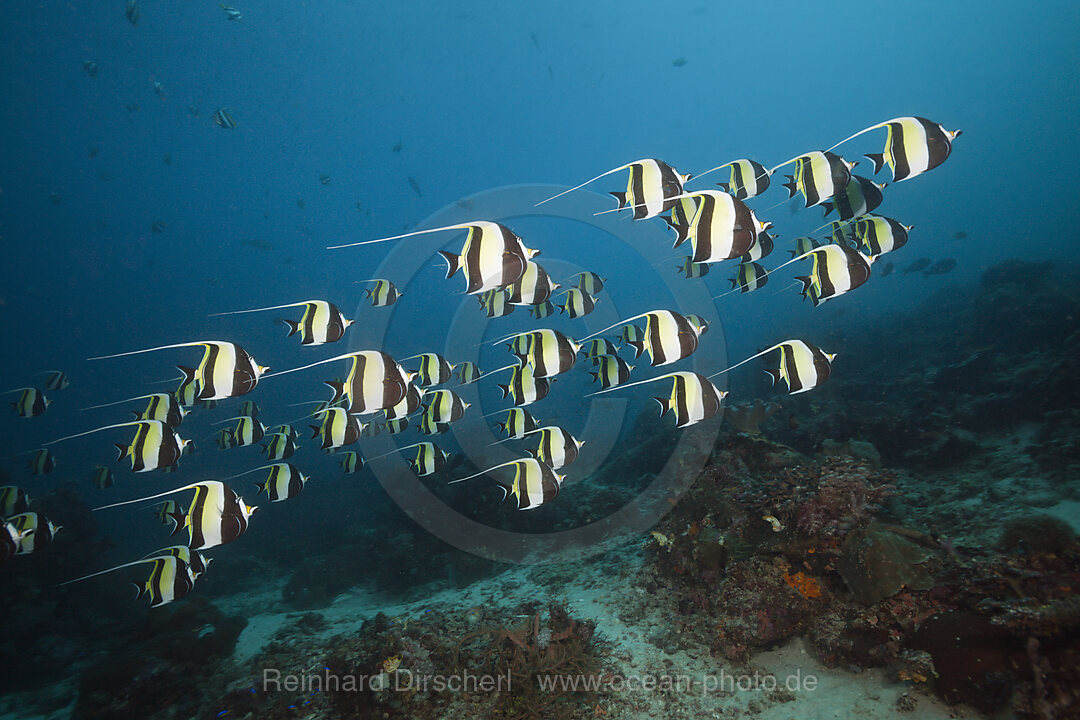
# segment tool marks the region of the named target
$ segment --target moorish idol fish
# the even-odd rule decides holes
[[[282,434],[286,435],[295,442],[299,439],[299,433],[289,424],[281,424],[274,427],[268,434]],[[321,410],[329,406],[324,406],[317,409]]]
[[[526,457],[497,465],[484,471],[453,481],[450,484],[466,481],[505,467],[513,467],[516,473],[512,482],[495,481],[504,492],[503,500],[512,495],[517,501],[517,510],[533,509],[553,500],[558,496],[561,484],[565,476],[556,474],[552,468],[533,457]]]
[[[131,411],[137,420],[156,420],[164,422],[173,428],[178,428],[183,419],[188,412],[177,399],[173,393],[164,392],[137,396],[118,401],[82,408],[82,410],[89,410],[103,408],[147,398],[148,402],[146,409],[142,413]]]
[[[571,288],[564,293],[564,298],[563,302],[559,307],[560,312],[565,312],[569,318],[574,319],[587,315],[593,311],[597,300],[587,292],[579,288]]]
[[[592,358],[597,370],[591,373],[594,382],[599,380],[603,389],[612,388],[625,383],[630,378],[630,374],[633,368],[616,355],[600,355]]]
[[[576,354],[582,346],[557,330],[549,329],[541,329],[521,332],[498,340],[492,344],[498,344],[507,340],[522,338],[527,338],[528,346],[525,355],[525,362],[533,368],[537,378],[549,378],[571,370],[576,361]]]
[[[602,291],[607,280],[594,272],[588,271],[584,271],[574,276],[569,282],[572,286],[576,287],[593,296]]]
[[[346,474],[353,474],[362,468],[364,464],[362,459],[359,453],[355,451],[348,451],[343,454],[340,465]]]
[[[232,430],[232,436],[235,442],[235,447],[240,447],[252,445],[262,440],[266,432],[266,426],[261,423],[258,419],[248,416],[239,416],[219,421],[213,424],[218,424],[236,421],[236,425]]]
[[[70,384],[69,379],[65,372],[58,370],[50,370],[39,374],[47,375],[44,385],[44,389],[48,391],[59,391],[67,388]]]
[[[113,473],[110,468],[102,465],[96,465],[92,474],[92,482],[95,487],[99,489],[106,489],[113,486],[115,478]]]
[[[878,184],[869,179],[856,175],[852,175],[850,181],[843,190],[834,195],[833,199],[823,203],[826,218],[833,210],[837,211],[841,220],[848,220],[871,212],[879,206],[883,200],[883,191],[885,184]]]
[[[395,406],[403,399],[414,374],[408,373],[386,352],[365,350],[348,353],[299,367],[275,373],[270,377],[275,377],[346,359],[353,361],[348,374],[344,382],[330,381],[324,382],[335,392],[330,405],[342,398],[347,398],[347,408],[355,414],[369,414]]]
[[[709,322],[699,315],[695,314],[688,314],[684,316],[689,323],[697,330],[699,336],[705,335],[709,329]]]
[[[690,323],[685,316],[670,310],[654,310],[634,316],[590,335],[586,339],[641,318],[646,318],[646,328],[640,340],[625,341],[635,349],[635,357],[640,357],[643,351],[648,351],[651,363],[654,367],[674,363],[692,354],[698,348],[698,338],[702,332],[701,328]]]
[[[163,524],[173,523],[172,533],[175,533],[179,528],[183,526],[187,511],[181,506],[173,500],[167,500],[158,504],[158,508],[154,513],[155,517]]]
[[[383,431],[383,424],[377,421],[372,421],[362,426],[361,433],[361,437],[377,437]]]
[[[795,248],[788,251],[792,257],[800,256],[804,255],[817,248],[823,246],[820,241],[810,237],[799,237],[794,240]]]
[[[90,358],[88,360],[97,360],[129,356],[169,349],[189,347],[204,347],[204,354],[194,374],[194,378],[198,391],[195,395],[195,400],[218,400],[245,394],[255,388],[263,374],[269,371],[268,367],[258,365],[250,355],[240,346],[234,343],[222,341],[200,341],[175,344],[146,349]]]
[[[184,518],[183,524],[175,529],[174,534],[183,528],[189,531],[188,547],[193,550],[207,549],[232,542],[238,538],[246,531],[249,519],[258,507],[249,506],[224,482],[213,480],[206,480],[149,496],[93,508],[92,512],[156,499],[191,489],[195,489],[195,495]]]
[[[802,293],[804,297],[810,297],[815,307],[862,285],[870,276],[870,267],[875,257],[866,257],[855,250],[839,245],[827,245],[796,257],[791,262],[808,257],[814,259],[810,275],[796,277],[803,285]]]
[[[502,394],[502,398],[511,397],[515,407],[522,407],[533,403],[546,397],[550,390],[550,384],[554,378],[538,377],[532,364],[522,366],[509,366],[501,369],[512,369],[511,380],[505,385],[497,385]]]
[[[768,280],[767,274],[764,268],[756,262],[743,262],[737,268],[736,276],[730,279],[732,286],[732,292],[737,291],[743,293],[751,292],[765,286]]]
[[[796,157],[777,166],[770,170],[770,174],[786,165],[795,163],[794,175],[786,176],[790,181],[782,185],[789,190],[789,199],[800,193],[804,196],[806,208],[822,204],[847,187],[851,177],[851,169],[858,163],[850,163],[834,153],[830,152],[813,151]]]
[[[28,511],[30,500],[24,489],[16,486],[4,486],[0,488],[0,517],[5,518]]]
[[[425,410],[425,415],[430,415],[432,422],[441,423],[453,423],[460,419],[470,404],[465,402],[455,393],[451,390],[444,389],[427,392],[424,397],[430,401]]]
[[[771,227],[771,223],[759,221],[754,213],[740,200],[729,194],[717,191],[702,191],[693,194],[701,198],[687,233],[687,239],[691,242],[694,262],[717,262],[741,256],[751,249],[759,233]]]
[[[536,430],[538,426],[537,422],[529,412],[523,408],[517,407],[504,410],[500,410],[490,414],[495,414],[506,412],[507,414],[505,421],[500,423],[495,423],[495,425],[501,433],[505,433],[508,439],[522,439],[526,433]]]
[[[404,363],[410,360],[419,359],[420,365],[417,375],[419,385],[423,387],[430,387],[445,383],[451,379],[453,374],[453,367],[438,353],[428,352],[404,358],[399,362]]]
[[[45,412],[51,402],[44,394],[43,392],[33,387],[25,387],[11,390],[6,393],[19,393],[19,400],[10,403],[18,416],[23,418],[39,416]]]
[[[329,247],[333,249],[384,242],[424,234],[449,230],[466,229],[468,233],[460,256],[444,251],[439,252],[447,263],[447,280],[461,269],[467,282],[466,294],[475,295],[490,289],[505,287],[518,280],[525,271],[527,262],[537,255],[538,251],[526,248],[520,237],[504,225],[489,221],[475,221],[422,230],[385,238]]]
[[[390,280],[382,279],[373,279],[359,282],[374,283],[374,288],[364,290],[370,300],[373,307],[386,307],[394,304],[403,295]]]
[[[289,463],[277,463],[253,469],[240,475],[263,470],[270,470],[266,480],[261,483],[255,483],[258,492],[265,491],[271,502],[280,502],[295,497],[300,494],[310,477],[306,475],[293,465]]]
[[[287,433],[271,433],[265,435],[266,443],[262,445],[263,451],[267,454],[268,458],[275,461],[288,459],[295,453],[296,447],[295,439]]]
[[[302,346],[315,346],[335,342],[341,339],[353,320],[346,319],[336,305],[324,300],[309,300],[292,303],[244,310],[217,313],[212,313],[209,317],[243,314],[297,307],[303,307],[304,311],[299,321],[281,320],[289,329],[288,337],[299,333]]]
[[[138,592],[135,599],[139,599],[145,595],[150,598],[150,607],[154,608],[162,606],[183,598],[193,590],[196,577],[188,564],[175,555],[169,555],[149,557],[127,563],[61,583],[61,587],[126,568],[144,564],[152,564],[152,569],[149,577],[142,585],[135,583]]]
[[[431,412],[425,411],[421,417],[418,429],[421,434],[428,435],[435,435],[447,432],[450,428],[450,423],[446,422],[439,422]]]
[[[858,132],[833,146],[834,148],[863,134],[882,127],[888,128],[884,152],[865,155],[873,162],[875,175],[887,163],[893,171],[893,181],[898,182],[914,177],[939,166],[950,156],[953,139],[962,134],[962,130],[950,131],[939,124],[922,117],[900,117],[873,125]]]
[[[691,221],[696,213],[700,197],[692,194],[684,194],[677,199],[669,215],[660,217],[676,234],[674,247],[678,247],[686,240]]]
[[[621,386],[627,388],[670,378],[674,381],[669,398],[655,397],[661,408],[660,418],[672,411],[676,420],[676,428],[684,428],[714,417],[721,411],[723,401],[728,393],[717,389],[706,377],[694,372],[680,371]],[[608,392],[612,390],[601,390],[591,395],[596,395]]]
[[[713,374],[710,378],[729,371],[777,349],[781,350],[779,368],[766,370],[772,379],[774,384],[782,379],[787,386],[789,394],[798,394],[814,388],[827,380],[831,373],[831,364],[836,355],[824,352],[819,348],[803,340],[793,339],[772,346],[726,369]]]
[[[583,344],[583,352],[586,358],[592,359],[601,356],[609,355],[614,356],[618,354],[618,349],[611,341],[604,338],[593,338]]]
[[[323,415],[322,426],[310,426],[313,431],[312,438],[319,438],[321,442],[321,450],[330,451],[356,442],[359,438],[365,424],[360,422],[358,416],[351,414],[344,408],[331,407],[317,413]]]
[[[766,230],[762,230],[758,232],[754,242],[748,252],[740,257],[740,261],[744,263],[757,261],[771,254],[774,248],[774,236],[769,234]]]
[[[212,117],[215,123],[221,127],[227,129],[234,129],[237,127],[237,123],[226,108],[219,108],[213,113]]]
[[[410,384],[403,399],[398,404],[384,411],[387,422],[406,418],[420,409],[422,400],[426,393],[425,389],[421,388],[414,384]]]
[[[695,279],[703,277],[710,271],[712,265],[705,263],[698,263],[694,262],[692,257],[686,257],[683,262],[676,266],[677,271],[683,273],[687,279]]]
[[[414,472],[420,477],[425,477],[437,473],[444,468],[449,455],[432,442],[426,441],[398,448],[388,453],[368,459],[374,460],[411,449],[416,447],[417,452],[413,459],[408,460]]]
[[[187,564],[191,570],[192,576],[196,579],[204,574],[212,559],[206,557],[201,553],[192,549],[185,545],[173,545],[147,554],[144,558],[149,558],[165,556],[171,556],[176,558]]]
[[[62,526],[55,526],[47,517],[36,512],[23,512],[10,517],[6,520],[15,530],[18,537],[18,545],[15,554],[20,555],[30,554],[43,550],[50,545]]]
[[[218,432],[216,444],[222,450],[230,449],[238,445],[231,428],[223,428]]]
[[[534,319],[542,319],[553,315],[556,309],[554,304],[549,300],[531,307],[529,311]]]
[[[409,428],[409,419],[406,417],[389,420],[386,423],[386,429],[389,434],[400,434]]]
[[[893,219],[881,216],[868,215],[858,218],[855,224],[855,238],[858,244],[865,248],[871,256],[878,256],[898,249],[906,244],[912,225],[905,225]]]
[[[726,192],[731,193],[740,200],[744,200],[760,194],[767,190],[770,184],[771,172],[762,165],[751,159],[739,159],[716,167],[695,176],[696,180],[712,172],[729,167],[731,172],[729,181],[716,184]]]
[[[553,282],[547,272],[537,263],[530,260],[526,263],[525,270],[519,278],[508,286],[507,302],[513,305],[536,305],[547,301],[555,290],[561,286]]]
[[[190,441],[181,439],[169,425],[161,421],[153,420],[138,420],[130,422],[109,425],[51,441],[45,445],[48,445],[110,429],[135,426],[137,431],[130,445],[114,444],[118,451],[117,463],[125,457],[130,457],[133,472],[144,472],[175,465]]]
[[[253,400],[245,400],[242,404],[237,414],[254,418],[258,416],[259,412],[259,407]]]
[[[33,456],[29,463],[29,468],[32,475],[38,476],[48,474],[54,470],[57,463],[55,456],[47,449],[39,449],[32,452]]]
[[[684,183],[690,179],[691,175],[680,175],[669,164],[657,159],[642,159],[609,170],[581,184],[538,203],[540,205],[580,188],[598,179],[625,169],[630,169],[626,192],[610,192],[618,202],[617,211],[628,207],[633,209],[634,220],[652,218],[671,208],[676,203],[671,198],[682,193]]]
[[[540,443],[536,448],[528,450],[530,454],[553,470],[557,470],[573,463],[578,457],[580,449],[584,446],[585,441],[580,441],[561,427],[555,426],[547,426],[527,432],[525,435],[540,434]]]
[[[509,302],[510,292],[509,288],[503,288],[488,290],[480,294],[477,298],[480,305],[485,312],[488,318],[504,317],[514,311],[515,306]]]

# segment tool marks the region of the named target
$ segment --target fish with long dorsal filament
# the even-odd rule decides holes
[[[888,128],[884,152],[865,155],[874,163],[874,174],[878,173],[887,163],[893,172],[893,182],[899,182],[919,175],[941,165],[950,156],[953,141],[962,134],[961,130],[949,131],[940,124],[921,117],[910,116],[896,118],[873,125],[854,134],[834,145],[832,149],[866,133],[883,127]]]
[[[671,410],[676,420],[676,428],[684,428],[715,417],[722,409],[724,399],[728,393],[720,390],[706,377],[696,372],[679,371],[624,385],[619,388],[613,388],[592,393],[591,396],[668,379],[674,380],[669,398],[655,397],[661,409],[660,417],[664,417]]]
[[[399,235],[372,240],[333,246],[327,249],[334,249],[379,243],[449,230],[468,230],[462,252],[458,254],[442,251],[438,252],[447,263],[447,280],[461,270],[466,278],[466,294],[475,295],[490,289],[506,287],[519,279],[525,271],[528,261],[537,255],[538,251],[525,247],[520,237],[507,227],[496,222],[481,220],[415,231]]]
[[[625,164],[607,171],[583,183],[544,200],[536,205],[541,205],[587,185],[596,180],[624,169],[630,170],[626,192],[613,192],[609,193],[619,202],[616,211],[629,207],[633,209],[633,216],[635,220],[652,218],[670,209],[676,201],[669,199],[683,192],[683,185],[692,177],[688,174],[681,175],[665,162],[654,158],[647,158]]]
[[[324,300],[307,300],[297,302],[251,309],[217,313],[212,313],[210,317],[235,315],[298,307],[303,307],[304,311],[300,319],[296,321],[285,319],[281,321],[289,328],[288,337],[299,333],[302,346],[315,346],[338,341],[344,336],[345,332],[354,321],[346,318],[335,304]]]
[[[513,467],[515,471],[514,479],[510,482],[494,480],[504,492],[503,500],[512,495],[517,501],[517,510],[530,510],[552,501],[558,496],[564,476],[558,474],[549,466],[533,457],[525,457],[500,464],[469,476],[451,481],[450,485],[485,475],[501,468]]]
[[[194,395],[194,400],[217,400],[246,394],[255,388],[261,378],[270,368],[258,365],[254,360],[240,345],[225,341],[198,341],[161,346],[140,350],[89,358],[89,360],[98,360],[125,357],[164,350],[191,347],[204,347],[204,354],[193,375],[193,379],[198,390]]]

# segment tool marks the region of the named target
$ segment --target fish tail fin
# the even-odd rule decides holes
[[[444,251],[439,251],[439,254],[443,257],[447,264],[447,271],[446,278],[448,279],[455,275],[460,266],[460,256]]]
[[[730,192],[730,184],[727,182],[719,182],[715,184],[725,192]]]
[[[770,377],[772,382],[772,386],[775,386],[779,382],[780,378],[780,369],[766,369],[765,371]]]
[[[660,414],[661,418],[665,416],[670,409],[670,403],[668,399],[660,397],[654,396],[654,400],[659,404],[661,409]]]
[[[874,164],[874,174],[876,175],[885,165],[884,153],[872,153],[864,155]]]
[[[781,185],[787,189],[789,194],[788,199],[793,198],[797,193],[797,186],[793,176],[789,175],[785,175],[786,178],[788,178],[788,182]]]
[[[321,431],[321,428],[317,426],[311,425],[308,426],[313,430],[312,440],[318,437]]]
[[[803,287],[800,292],[805,297],[809,295],[810,289],[813,284],[813,279],[809,276],[797,276],[795,279],[801,282]]]
[[[631,346],[635,352],[635,358],[639,358],[644,351],[644,345],[643,341],[627,341],[627,345]]]
[[[118,454],[116,460],[117,463],[125,458],[129,452],[129,446],[120,443],[116,443],[113,445],[117,448]]]
[[[507,383],[507,385],[498,384],[497,386],[501,392],[501,398],[504,399],[509,395],[510,391],[510,387]]]
[[[173,521],[174,525],[170,536],[176,535],[185,524],[185,514],[176,509],[175,511],[168,513],[168,517]]]
[[[836,209],[835,203],[831,201],[827,201],[821,204],[825,209],[825,218],[832,212]]]
[[[610,192],[609,194],[617,200],[619,209],[625,208],[627,204],[626,193],[624,192]]]
[[[344,395],[344,383],[339,381],[326,381],[323,383],[333,390],[334,394],[331,400],[329,401],[331,405],[341,399]]]
[[[291,337],[299,331],[299,321],[294,321],[282,318],[281,320],[289,329],[288,337]]]
[[[135,598],[136,601],[143,597],[146,591],[146,586],[138,584],[139,583],[131,582],[132,586],[134,586],[137,591]]]

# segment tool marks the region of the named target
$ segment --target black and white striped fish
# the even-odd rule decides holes
[[[200,341],[175,344],[141,350],[89,358],[95,360],[123,357],[169,349],[189,347],[204,347],[203,357],[194,373],[193,378],[197,390],[194,400],[217,400],[246,394],[255,388],[263,374],[269,371],[269,367],[259,366],[242,347],[234,343],[222,341]]]
[[[394,304],[403,295],[390,280],[382,279],[374,279],[360,282],[367,282],[374,283],[374,288],[364,290],[370,300],[373,307],[386,307]]]
[[[575,319],[590,314],[595,308],[596,300],[590,294],[583,290],[577,287],[568,289],[564,294],[563,304],[559,305],[560,312],[564,312],[571,319]]]
[[[547,301],[560,285],[553,282],[547,272],[537,263],[530,260],[520,278],[515,281],[508,286],[507,302],[513,305],[537,305]]]
[[[298,307],[303,307],[304,311],[299,321],[281,320],[289,329],[288,337],[299,333],[302,346],[316,346],[340,340],[353,321],[345,318],[338,307],[332,303],[324,300],[309,300],[297,302],[252,309],[211,314],[210,317],[243,314]]]
[[[882,203],[885,184],[878,184],[869,179],[853,174],[847,186],[841,191],[834,195],[833,199],[823,203],[826,218],[834,209],[838,213],[840,220],[849,220],[871,212]]]
[[[790,180],[782,185],[789,190],[789,199],[800,193],[804,196],[806,208],[822,204],[846,188],[851,178],[851,169],[858,163],[850,163],[838,155],[828,151],[813,151],[796,157],[773,168],[770,173],[786,165],[795,163],[794,175],[785,176]]]
[[[312,439],[320,439],[322,451],[330,451],[354,443],[358,440],[363,429],[363,424],[356,415],[350,414],[346,408],[330,407],[315,414],[322,415],[323,419],[320,426],[310,426],[313,431]]]
[[[439,385],[447,382],[453,377],[453,368],[439,353],[428,352],[404,358],[399,363],[404,363],[410,360],[419,359],[420,363],[416,383],[423,387],[429,387]]]
[[[532,455],[553,470],[557,470],[573,463],[578,458],[580,449],[585,445],[585,441],[580,441],[563,428],[556,426],[546,426],[530,431],[526,435],[538,434],[541,438],[538,446],[527,451]]]
[[[898,249],[906,244],[912,225],[905,225],[893,219],[881,216],[867,215],[856,220],[854,233],[856,242],[867,250],[870,256],[875,257]]]
[[[720,412],[727,392],[721,391],[704,376],[694,372],[680,371],[621,386],[627,388],[672,378],[673,384],[669,398],[655,397],[661,408],[661,418],[671,410],[676,420],[676,428],[684,428],[712,418]],[[602,390],[592,395],[602,394],[610,390]]]
[[[887,132],[885,147],[882,153],[866,154],[867,158],[873,162],[875,175],[888,163],[893,172],[893,181],[897,182],[912,178],[939,166],[950,156],[953,140],[963,133],[959,130],[953,131],[945,129],[942,125],[922,117],[911,116],[896,118],[870,126],[841,141],[834,148],[863,134],[886,126]]]
[[[539,252],[525,247],[520,237],[507,227],[495,222],[481,220],[422,230],[390,237],[329,247],[333,249],[378,243],[447,230],[468,230],[462,252],[458,254],[440,251],[447,264],[447,279],[461,270],[466,278],[466,293],[473,295],[495,288],[506,287],[518,280],[525,271],[527,262]]]
[[[798,394],[814,388],[827,380],[831,374],[831,364],[836,355],[823,352],[820,348],[808,342],[797,339],[792,339],[774,345],[709,377],[714,377],[729,371],[776,350],[781,350],[778,368],[770,368],[765,371],[775,383],[782,380],[787,386],[789,394]]]
[[[19,393],[19,399],[10,403],[12,407],[18,416],[23,418],[39,416],[45,412],[51,402],[44,394],[43,392],[33,387],[24,387],[7,391],[7,393]]]
[[[670,165],[658,159],[648,158],[632,162],[607,171],[581,184],[538,203],[540,205],[580,188],[598,179],[625,169],[630,169],[626,192],[613,192],[609,193],[619,202],[618,209],[632,208],[634,220],[652,218],[670,209],[676,201],[669,199],[683,192],[683,186],[692,176],[678,174]]]
[[[603,389],[613,388],[623,384],[629,380],[633,367],[616,355],[601,355],[592,357],[596,370],[591,372],[594,382],[599,380]]]
[[[517,510],[530,510],[552,501],[558,496],[564,476],[558,474],[548,465],[532,457],[525,457],[492,467],[479,473],[452,481],[450,484],[460,482],[484,475],[503,468],[513,467],[515,471],[514,479],[510,482],[494,480],[504,492],[503,500],[512,495],[517,500]]]

